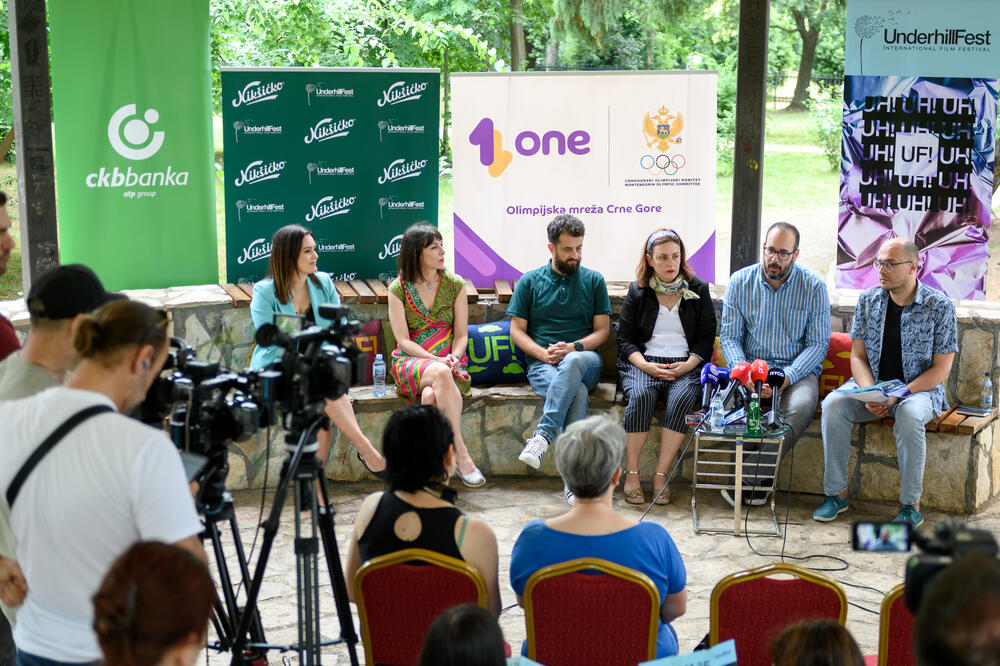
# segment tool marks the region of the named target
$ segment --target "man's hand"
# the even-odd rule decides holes
[[[871,414],[877,417],[882,418],[888,417],[890,411],[896,404],[899,400],[899,398],[893,397],[889,397],[885,402],[866,402],[865,406]]]
[[[14,607],[18,606],[22,603],[27,591],[27,585],[19,566],[15,561],[5,558],[0,557],[0,600],[9,607]]]
[[[547,349],[548,363],[555,365],[562,361],[567,354],[576,350],[573,344],[565,342],[557,342],[550,345]]]

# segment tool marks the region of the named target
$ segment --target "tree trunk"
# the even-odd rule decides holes
[[[511,71],[519,71],[523,68],[526,58],[526,44],[524,31],[523,0],[510,0],[510,29],[511,51]]]
[[[443,103],[442,118],[443,129],[440,147],[440,156],[443,163],[441,166],[451,166],[450,133],[451,127],[450,104],[450,72],[448,54],[448,49],[444,48],[441,77]]]
[[[545,65],[545,70],[548,71],[552,69],[556,66],[558,59],[559,43],[559,39],[551,38],[546,48]]]
[[[802,42],[802,48],[795,89],[792,100],[787,109],[792,110],[806,110],[806,103],[809,99],[809,90],[820,30],[819,26],[812,20],[808,20],[802,11],[795,9],[791,11],[795,20],[796,28]]]

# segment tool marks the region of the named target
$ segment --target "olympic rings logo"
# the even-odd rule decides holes
[[[681,153],[673,156],[662,154],[657,155],[645,154],[640,159],[640,167],[646,170],[652,175],[660,175],[671,176],[675,174],[686,165],[686,158]]]

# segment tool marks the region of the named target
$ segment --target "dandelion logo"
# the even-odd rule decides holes
[[[234,121],[233,126],[235,135],[236,143],[238,143],[239,132],[243,129],[244,125],[243,121]]]
[[[865,39],[869,39],[875,36],[878,31],[883,28],[884,23],[882,18],[866,14],[858,17],[855,23],[854,28],[857,35],[860,39],[859,50],[859,69],[861,74],[863,74],[863,44]]]
[[[389,202],[389,198],[379,198],[378,203],[380,207],[380,219],[384,218],[383,211],[384,213],[384,208]]]
[[[316,89],[316,85],[312,84],[306,84],[305,89],[307,93],[307,105],[311,107],[311,95]]]
[[[312,173],[316,171],[317,167],[317,163],[308,163],[306,166],[308,174],[309,182],[311,185],[311,179]]]
[[[241,214],[242,210],[246,207],[247,202],[244,200],[236,200],[235,204],[237,208],[238,216],[238,221],[241,221]]]
[[[382,141],[382,131],[388,127],[388,122],[384,120],[380,120],[377,124],[379,129],[380,139],[380,144]]]

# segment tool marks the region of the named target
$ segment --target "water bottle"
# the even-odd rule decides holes
[[[384,397],[386,394],[386,365],[381,354],[377,354],[373,366],[373,395],[376,397]]]
[[[981,407],[985,409],[993,409],[993,386],[990,372],[986,372],[981,394]]]
[[[724,406],[720,395],[716,394],[711,402],[709,416],[709,428],[712,432],[721,433],[724,429]]]
[[[750,402],[747,412],[747,434],[751,436],[757,436],[761,435],[760,424],[761,417],[759,395],[755,392],[751,393]]]

